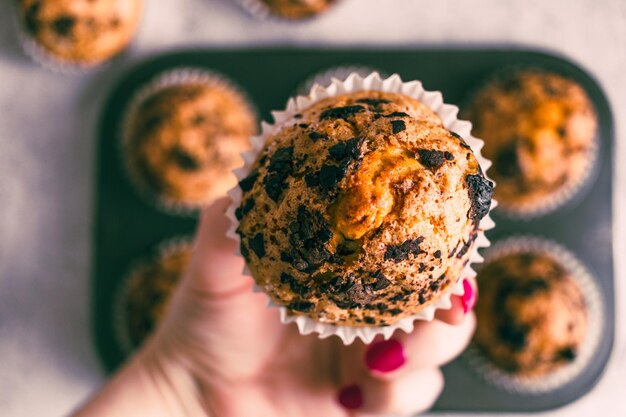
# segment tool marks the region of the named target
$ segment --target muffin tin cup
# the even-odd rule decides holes
[[[371,67],[354,65],[347,65],[343,66],[340,66],[328,68],[314,74],[302,83],[296,90],[296,95],[307,95],[317,84],[324,88],[330,86],[334,79],[345,80],[350,74],[355,73],[362,77],[365,77],[372,73],[377,72],[384,78],[387,75],[377,69]]]
[[[599,169],[598,165],[600,153],[600,144],[599,129],[596,127],[596,133],[588,151],[588,156],[584,171],[586,173],[579,180],[562,187],[555,192],[534,203],[508,205],[501,201],[498,208],[497,213],[503,215],[512,220],[525,221],[533,220],[574,204],[584,197],[585,192],[590,189],[598,175]],[[478,91],[500,78],[524,71],[533,70],[545,72],[545,70],[535,66],[527,65],[514,65],[498,70],[473,89],[463,102],[461,108],[461,114],[471,106],[471,102]]]
[[[295,25],[305,23],[314,19],[319,15],[315,15],[300,19],[292,19],[284,17],[272,12],[270,8],[261,0],[234,0],[251,15],[259,20],[283,24],[290,24]],[[323,11],[321,14],[326,14],[342,0],[336,0],[335,3],[329,6],[328,10]]]
[[[382,78],[378,73],[374,72],[365,77],[352,73],[343,80],[334,79],[327,88],[316,84],[308,96],[298,96],[289,100],[285,110],[273,112],[274,124],[262,123],[262,134],[251,138],[252,150],[241,155],[246,163],[243,167],[234,171],[239,180],[246,177],[267,139],[285,126],[299,123],[294,116],[318,101],[326,98],[359,91],[379,91],[404,94],[421,101],[438,115],[446,128],[459,134],[471,148],[485,173],[492,164],[479,153],[483,145],[483,141],[470,135],[471,126],[469,122],[457,119],[458,107],[444,103],[440,92],[424,90],[420,81],[403,82],[399,75],[395,74],[387,78]],[[433,320],[436,310],[451,308],[451,296],[463,294],[463,278],[474,277],[476,273],[471,266],[484,260],[477,251],[482,247],[488,247],[490,243],[484,232],[494,227],[494,223],[489,214],[481,220],[477,239],[471,251],[469,261],[455,282],[432,303],[425,307],[418,313],[385,327],[375,326],[354,327],[321,322],[302,315],[292,315],[285,306],[280,306],[269,300],[269,307],[280,309],[280,319],[284,324],[295,323],[302,335],[317,333],[321,339],[336,335],[346,344],[351,344],[357,339],[369,344],[379,334],[388,340],[398,328],[410,334],[413,329],[415,320]],[[236,255],[241,256],[239,249],[240,238],[236,231],[239,223],[235,215],[235,209],[241,205],[242,190],[237,186],[229,192],[232,202],[226,213],[232,223],[227,234],[237,242]],[[259,286],[255,285],[255,292],[265,292]],[[244,274],[253,276],[246,265]],[[490,210],[497,205],[493,200]]]
[[[544,394],[558,389],[577,378],[585,369],[594,355],[599,345],[600,339],[604,331],[605,316],[601,293],[592,275],[587,269],[571,252],[555,242],[542,238],[531,236],[514,236],[495,243],[485,254],[485,263],[492,261],[507,255],[530,252],[534,252],[549,256],[564,266],[578,285],[585,300],[588,316],[588,333],[575,360],[546,375],[538,377],[523,377],[508,373],[494,365],[473,343],[462,356],[468,366],[487,382],[501,389],[517,394],[530,396]]]
[[[136,261],[130,268],[118,285],[114,298],[112,316],[112,320],[114,335],[117,344],[121,351],[127,356],[133,353],[138,347],[134,342],[127,324],[128,323],[126,315],[125,306],[126,300],[128,296],[129,284],[136,275],[139,272],[150,263],[166,257],[180,251],[193,249],[193,238],[188,236],[181,236],[169,239],[162,242],[158,245],[154,254]]]
[[[218,73],[204,69],[189,67],[181,67],[161,73],[135,92],[129,101],[119,129],[119,143],[118,152],[123,165],[125,174],[130,182],[142,197],[157,209],[168,214],[185,217],[197,217],[200,211],[214,202],[219,196],[201,203],[193,203],[181,201],[165,196],[159,196],[144,183],[129,157],[130,153],[130,143],[132,139],[132,122],[143,102],[150,97],[166,88],[193,83],[194,84],[202,84],[212,87],[218,86],[228,89],[241,96],[252,114],[258,114],[251,104],[249,97],[242,90],[226,77]]]
[[[65,60],[56,57],[39,44],[27,30],[24,25],[24,20],[19,9],[19,4],[14,4],[13,9],[14,25],[16,28],[18,41],[23,52],[36,63],[48,70],[57,73],[67,75],[80,75],[95,71],[101,70],[109,66],[116,59],[128,49],[133,40],[121,51],[107,60],[99,62],[88,62]],[[137,32],[142,20],[140,16],[135,33]]]

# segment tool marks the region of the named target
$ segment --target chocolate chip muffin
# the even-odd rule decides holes
[[[259,0],[267,6],[271,14],[281,18],[293,20],[301,20],[311,18],[324,12],[336,3],[339,0]]]
[[[480,269],[478,276],[480,298],[475,309],[478,323],[474,341],[477,348],[497,367],[508,373],[524,377],[541,377],[575,360],[587,333],[588,327],[587,306],[581,290],[566,268],[549,255],[530,251],[505,255],[488,262]]]
[[[152,332],[163,317],[172,294],[191,259],[192,249],[191,244],[181,244],[165,252],[155,260],[141,264],[132,271],[125,286],[121,303],[124,331],[129,340],[132,347],[138,347]]]
[[[488,83],[475,94],[464,114],[474,125],[473,134],[486,142],[482,151],[485,157],[493,161],[492,177],[498,185],[495,196],[504,211],[528,212],[548,204],[555,205],[567,197],[564,193],[570,191],[581,184],[588,176],[595,158],[597,120],[594,108],[584,89],[573,81],[555,73],[531,69],[504,74]]]
[[[256,132],[256,117],[251,107],[242,95],[225,83],[217,82],[210,83],[190,82],[162,88],[145,98],[129,118],[125,139],[125,156],[131,176],[141,189],[145,190],[167,206],[182,207],[201,207],[226,194],[237,182],[232,170],[243,163],[239,154],[249,147],[249,137]]]
[[[19,10],[26,30],[32,39],[51,56],[60,61],[85,65],[95,65],[107,60],[122,51],[130,42],[137,28],[143,5],[143,0],[19,0]]]
[[[241,239],[241,251],[258,285],[266,291],[277,304],[286,306],[292,314],[303,314],[321,322],[355,326],[385,326],[415,314],[438,299],[458,279],[479,231],[479,222],[489,211],[493,184],[485,178],[471,149],[458,135],[445,129],[437,115],[421,102],[400,94],[366,91],[328,98],[318,102],[282,125],[267,140],[248,176],[241,180],[242,200],[235,214],[240,222],[237,231]]]

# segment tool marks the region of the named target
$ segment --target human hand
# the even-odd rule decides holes
[[[396,332],[391,340],[376,339],[370,346],[358,341],[345,347],[339,338],[320,339],[315,335],[301,336],[294,325],[281,324],[277,309],[267,308],[267,295],[252,292],[253,280],[242,274],[243,260],[233,254],[236,243],[225,236],[230,221],[223,214],[229,202],[224,198],[205,210],[202,215],[190,267],[173,297],[167,316],[155,334],[137,355],[134,365],[149,377],[147,391],[152,392],[151,398],[166,404],[156,408],[164,416],[277,417],[338,417],[372,415],[410,415],[429,409],[443,388],[443,378],[439,367],[457,356],[467,346],[476,325],[472,309],[477,288],[472,280],[464,282],[465,296],[453,296],[451,309],[438,311],[434,322],[417,321],[413,333]]]

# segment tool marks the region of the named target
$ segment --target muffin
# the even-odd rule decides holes
[[[473,123],[473,134],[485,140],[483,155],[493,161],[492,177],[498,185],[494,195],[503,210],[511,213],[530,214],[534,212],[548,211],[562,203],[580,186],[589,175],[594,162],[597,145],[597,119],[594,107],[583,88],[573,81],[555,73],[532,69],[508,72],[494,79],[481,88],[473,97],[464,116]]]
[[[541,252],[526,251],[504,255],[486,263],[479,271],[478,282],[480,297],[475,309],[478,324],[474,340],[475,346],[496,366],[507,373],[526,378],[543,377],[574,361],[578,356],[588,331],[588,318],[587,305],[581,289],[568,270],[553,257]]]
[[[29,38],[50,57],[57,61],[85,66],[93,66],[108,60],[126,48],[137,29],[143,6],[143,0],[19,0],[19,14]]]
[[[278,305],[285,306],[291,315],[304,315],[319,322],[359,327],[391,325],[437,302],[456,281],[467,262],[479,231],[479,222],[489,211],[493,186],[484,176],[470,147],[456,134],[445,129],[439,117],[424,104],[406,95],[373,91],[360,91],[328,98],[318,101],[272,131],[248,175],[240,181],[241,202],[234,214],[239,222],[240,249],[256,282]]]
[[[312,18],[324,12],[336,3],[338,0],[258,0],[266,6],[271,14],[280,18],[292,20],[300,20]]]
[[[124,283],[123,293],[120,302],[122,326],[120,338],[127,348],[133,349],[141,345],[146,338],[151,334],[163,317],[172,294],[179,282],[190,261],[192,253],[192,246],[188,243],[171,246],[165,250],[155,259],[141,264],[133,269]]]
[[[124,137],[124,154],[131,177],[139,188],[167,207],[198,208],[207,205],[227,192],[237,181],[231,170],[242,164],[240,153],[249,147],[249,137],[256,132],[256,116],[244,96],[226,83],[220,82],[203,82],[198,79],[157,88],[140,99],[128,117]]]

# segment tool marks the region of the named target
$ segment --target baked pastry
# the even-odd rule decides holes
[[[226,194],[237,182],[232,170],[243,163],[239,154],[249,147],[249,137],[256,132],[256,116],[251,107],[243,96],[225,83],[202,84],[190,82],[162,88],[146,98],[128,120],[128,132],[125,141],[125,156],[131,176],[142,190],[146,190],[158,200],[168,205],[192,207],[201,207]]]
[[[182,244],[163,253],[157,259],[141,264],[132,271],[123,289],[122,312],[124,331],[133,347],[138,347],[153,331],[163,317],[172,294],[179,282],[190,261],[192,253],[192,244]]]
[[[286,306],[292,314],[303,314],[322,322],[355,326],[385,326],[416,313],[437,300],[457,279],[466,264],[478,232],[480,219],[488,213],[493,185],[486,180],[472,151],[458,135],[445,129],[437,115],[421,102],[401,94],[365,91],[328,98],[315,103],[270,136],[247,177],[240,181],[242,200],[236,212],[242,253],[258,285],[266,291],[277,304]]]
[[[587,306],[581,290],[566,268],[553,258],[541,253],[529,252],[509,254],[488,262],[481,267],[478,276],[480,298],[475,308],[478,323],[474,341],[477,348],[496,366],[506,372],[525,377],[541,377],[575,360],[587,334],[588,326]]]
[[[293,20],[299,20],[311,18],[324,12],[338,1],[336,0],[259,0],[267,6],[271,14],[278,16],[278,17]]]
[[[595,110],[584,89],[573,81],[555,73],[529,69],[504,74],[488,83],[475,94],[468,107],[465,115],[473,124],[473,134],[486,142],[482,151],[485,157],[493,161],[491,174],[497,185],[495,197],[503,209],[519,212],[528,212],[547,204],[556,205],[564,197],[563,192],[574,188],[581,184],[589,175],[595,154],[597,121]]]
[[[96,65],[113,57],[127,47],[135,33],[141,16],[143,0],[19,0],[19,10],[26,30],[31,38],[52,57],[61,61],[86,65]]]

